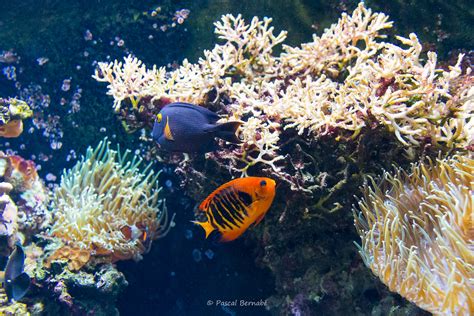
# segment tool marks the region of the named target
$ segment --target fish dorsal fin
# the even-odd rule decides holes
[[[199,209],[203,211],[206,211],[209,206],[210,203],[213,198],[222,191],[226,189],[232,185],[232,181],[230,181],[220,186],[216,189],[199,205]]]
[[[188,109],[193,110],[205,116],[212,123],[216,122],[219,118],[219,116],[215,113],[204,107],[188,103],[181,102],[177,102],[175,103],[169,104],[165,107],[174,108],[184,108]]]

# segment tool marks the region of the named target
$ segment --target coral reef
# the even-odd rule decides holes
[[[17,207],[8,194],[9,194],[13,187],[10,183],[4,182],[0,182],[0,249],[0,254],[3,256],[8,256],[10,252],[14,247],[17,240],[18,224],[18,211]]]
[[[6,183],[11,185],[10,195],[18,208],[18,212],[17,219],[19,230],[25,238],[29,238],[35,234],[45,230],[51,219],[51,215],[47,208],[50,199],[48,191],[44,185],[43,181],[38,176],[34,162],[15,155],[6,155],[0,152],[0,175]]]
[[[239,119],[245,123],[241,126],[243,142],[237,149],[228,144],[211,158],[237,173],[247,174],[249,168],[256,165],[290,183],[295,191],[307,190],[313,183],[303,181],[290,169],[291,159],[282,154],[281,148],[293,131],[297,133],[297,140],[309,142],[327,136],[346,142],[356,141],[366,130],[379,128],[393,134],[403,147],[422,147],[426,145],[450,148],[466,148],[473,143],[473,84],[458,86],[461,70],[460,65],[463,55],[459,55],[458,62],[447,71],[437,67],[437,55],[429,51],[426,60],[421,55],[421,45],[414,33],[408,38],[396,37],[406,48],[378,40],[385,37],[380,31],[391,27],[388,17],[381,13],[374,13],[360,4],[352,15],[343,14],[342,18],[319,37],[315,35],[312,42],[304,44],[299,48],[283,46],[283,52],[279,57],[272,54],[275,47],[284,41],[286,32],[274,36],[268,17],[262,21],[255,18],[248,24],[239,16],[226,15],[216,24],[216,34],[226,43],[217,45],[194,65],[184,60],[181,66],[167,75],[165,69],[154,66],[149,70],[136,58],[129,56],[124,62],[100,63],[94,76],[96,80],[109,83],[109,94],[114,97],[114,107],[117,112],[125,112],[122,116],[126,125],[130,120],[135,128],[138,122],[154,116],[165,103],[172,101],[185,101],[209,107],[218,111],[224,121]]]
[[[8,298],[3,288],[0,288],[0,315],[10,316],[21,315],[30,315],[26,304],[19,302],[8,303]]]
[[[0,136],[8,138],[14,137],[18,137],[23,131],[23,124],[22,120],[29,118],[33,115],[33,113],[27,103],[13,98],[6,99],[0,98]]]
[[[472,242],[474,238],[473,216],[474,208],[473,192],[474,188],[474,159],[464,156],[456,156],[446,160],[438,160],[434,163],[414,165],[409,175],[399,168],[394,176],[385,172],[382,182],[378,184],[372,179],[371,184],[364,187],[364,197],[358,204],[359,211],[355,211],[355,223],[362,240],[360,253],[365,263],[392,291],[397,292],[422,308],[435,314],[465,315],[474,313],[474,299],[472,295],[474,286],[474,250]]]
[[[46,268],[50,269],[52,261],[61,260],[65,260],[68,264],[68,269],[71,271],[77,271],[81,269],[85,264],[89,262],[91,255],[90,250],[65,246],[63,246],[55,251],[55,252],[48,257],[44,264]]]
[[[60,185],[54,192],[52,207],[54,218],[50,231],[50,235],[59,238],[73,248],[78,248],[90,251],[92,256],[97,256],[112,261],[123,260],[132,258],[139,259],[150,241],[164,235],[168,231],[169,225],[167,213],[162,200],[159,199],[160,188],[157,179],[159,174],[151,170],[151,163],[141,172],[139,168],[142,162],[141,158],[134,156],[131,162],[127,160],[128,150],[122,155],[117,151],[110,149],[110,144],[106,139],[99,143],[96,149],[88,148],[87,153],[73,168],[63,174]]]
[[[270,299],[273,310],[339,314],[353,313],[364,314],[380,312],[387,313],[393,308],[422,311],[402,300],[395,298],[386,290],[368,280],[369,276],[350,241],[358,238],[352,226],[351,205],[365,175],[377,175],[395,163],[401,167],[425,157],[445,156],[454,152],[468,153],[474,149],[474,93],[472,71],[461,53],[452,66],[440,65],[435,52],[423,52],[422,45],[414,33],[407,38],[396,36],[396,45],[385,39],[384,31],[393,26],[385,14],[372,12],[361,3],[352,14],[344,13],[338,22],[300,47],[281,46],[281,55],[273,54],[286,39],[286,32],[275,33],[269,18],[254,18],[247,24],[241,16],[224,15],[220,22],[215,23],[216,33],[223,43],[216,45],[194,64],[185,60],[174,71],[156,67],[148,68],[136,57],[129,56],[122,62],[100,63],[94,75],[97,81],[108,83],[108,94],[114,97],[114,109],[128,131],[142,130],[142,140],[147,140],[145,133],[162,107],[174,101],[191,102],[208,108],[220,115],[222,121],[241,120],[241,144],[237,145],[220,142],[220,149],[205,156],[184,156],[151,150],[149,157],[174,164],[187,192],[197,200],[231,176],[254,175],[273,177],[280,183],[272,212],[261,225],[247,235],[247,241],[258,244],[257,262],[271,269],[275,277],[277,293]]]
[[[82,315],[88,313],[96,315],[116,315],[117,311],[115,306],[117,297],[128,284],[123,274],[116,269],[112,264],[101,264],[87,268],[81,267],[79,271],[75,271],[80,260],[73,260],[74,251],[70,248],[66,250],[61,250],[64,255],[69,250],[68,259],[55,257],[52,261],[50,254],[60,247],[63,243],[56,239],[39,238],[37,245],[30,247],[26,250],[27,256],[27,265],[26,269],[30,269],[34,279],[35,289],[29,295],[36,304],[41,304],[44,313],[51,314],[65,314]],[[84,249],[75,254],[85,254]],[[29,309],[33,309],[33,304],[29,304]]]
[[[38,177],[34,163],[17,156],[0,155],[0,170],[3,181],[0,185],[5,208],[2,214],[5,232],[0,231],[14,243],[17,239],[17,231],[23,233],[25,245],[25,270],[33,279],[25,304],[0,303],[5,313],[21,308],[21,313],[43,314],[81,314],[93,312],[95,316],[117,314],[116,303],[117,297],[127,285],[124,275],[116,269],[112,262],[133,258],[137,260],[150,248],[152,241],[166,234],[171,226],[163,200],[159,199],[160,187],[157,181],[159,173],[153,172],[151,163],[141,170],[142,161],[137,155],[128,160],[129,150],[123,153],[110,149],[110,142],[103,140],[96,149],[89,148],[85,156],[70,170],[64,172],[59,186],[55,188],[49,210],[45,208],[49,200],[47,192]],[[41,214],[42,207],[47,211]],[[8,244],[5,248],[8,255]]]

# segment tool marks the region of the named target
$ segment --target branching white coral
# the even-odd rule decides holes
[[[114,100],[114,110],[118,111],[122,102],[128,99],[135,108],[141,97],[148,96],[152,96],[159,99],[165,93],[164,89],[165,85],[165,76],[166,72],[164,67],[157,69],[155,65],[150,71],[140,60],[131,56],[127,56],[123,62],[116,61],[109,63],[100,62],[93,76],[93,78],[100,82],[105,82],[109,83],[108,88],[108,94],[113,96]]]
[[[295,48],[288,46],[284,46],[286,53],[282,54],[281,58],[283,66],[284,75],[288,72],[292,74],[306,75],[309,74],[318,75],[323,71],[332,75],[337,76],[347,63],[360,55],[363,50],[370,56],[374,55],[377,51],[378,47],[375,39],[386,37],[379,32],[392,26],[392,22],[388,21],[388,16],[382,13],[373,13],[362,4],[361,2],[351,16],[344,12],[338,23],[325,30],[321,37],[314,35],[313,42],[302,44],[301,48]],[[359,41],[363,42],[362,46]]]
[[[279,152],[281,133],[292,128],[305,140],[312,140],[328,134],[344,140],[354,139],[366,128],[383,127],[390,132],[407,148],[422,146],[428,143],[449,148],[465,148],[474,144],[474,92],[471,81],[462,79],[460,63],[462,57],[447,71],[437,67],[437,55],[430,51],[425,58],[421,52],[422,47],[415,34],[410,34],[409,38],[397,37],[403,47],[381,41],[385,36],[380,32],[393,26],[384,13],[374,13],[361,2],[351,15],[344,14],[338,22],[329,28],[319,37],[315,35],[312,42],[304,44],[299,48],[284,46],[284,52],[279,56],[273,55],[274,48],[286,39],[286,31],[275,35],[268,19],[253,18],[248,25],[240,16],[224,15],[221,22],[215,22],[216,33],[224,43],[217,45],[195,64],[184,61],[181,67],[165,76],[162,71],[157,76],[155,65],[152,70],[147,70],[136,60],[133,67],[119,64],[100,65],[103,76],[96,75],[100,80],[109,82],[109,94],[114,95],[116,108],[127,97],[133,101],[147,94],[154,99],[164,97],[173,101],[185,101],[205,106],[211,103],[222,105],[222,121],[239,120],[245,122],[241,127],[243,142],[239,150],[220,154],[231,162],[232,170],[245,173],[248,167],[260,163],[269,167],[278,174],[279,167],[276,161],[285,159]]]

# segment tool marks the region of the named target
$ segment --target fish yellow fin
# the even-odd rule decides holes
[[[239,231],[241,230],[237,231],[233,231],[227,232],[221,236],[221,237],[219,241],[222,242],[229,242],[234,240],[241,236],[243,233],[243,231]]]
[[[192,221],[193,223],[201,226],[205,231],[205,238],[209,238],[208,237],[211,233],[211,232],[215,230],[215,228],[211,226],[212,225],[208,222],[204,222]]]
[[[266,213],[262,213],[255,221],[253,224],[253,226],[255,226],[259,224],[262,220],[264,217]]]
[[[171,130],[169,124],[169,117],[167,117],[166,126],[165,124],[164,133],[165,137],[167,140],[174,141],[174,138],[171,132]]]

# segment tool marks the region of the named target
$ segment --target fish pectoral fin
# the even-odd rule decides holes
[[[12,298],[17,301],[21,299],[27,292],[29,288],[30,282],[30,278],[28,274],[24,272],[23,273],[17,276],[11,283],[11,298]]]
[[[208,236],[216,229],[208,222],[204,222],[192,221],[192,223],[199,225],[205,230],[205,237],[207,240]]]
[[[166,126],[165,124],[164,133],[165,137],[167,140],[174,141],[174,138],[171,131],[169,124],[169,117],[167,117]]]
[[[265,213],[262,213],[261,215],[257,217],[255,221],[253,222],[252,227],[254,227],[260,223],[263,219],[265,215]]]

